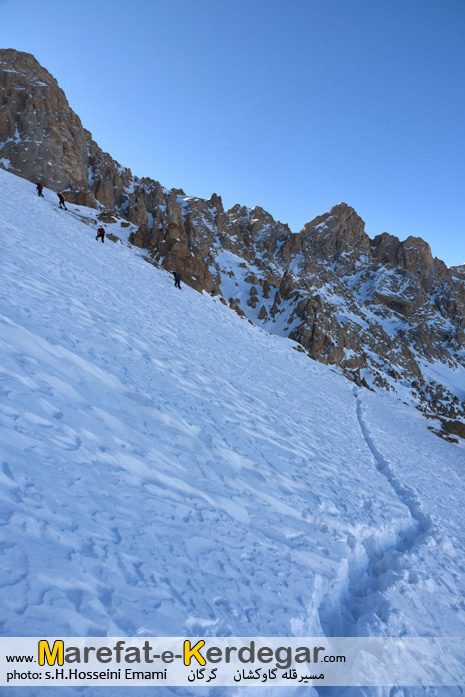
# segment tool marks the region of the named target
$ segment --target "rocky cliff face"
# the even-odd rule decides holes
[[[33,181],[40,181],[53,190],[68,191],[70,200],[95,207],[100,203],[107,208],[121,207],[128,199],[127,189],[131,187],[132,177],[130,170],[123,168],[97,146],[88,131],[84,129],[79,118],[71,109],[64,93],[59,87],[54,77],[36,61],[32,55],[3,48],[0,52],[0,84],[1,90],[0,113],[0,162],[8,171]]]
[[[465,265],[449,268],[432,256],[429,245],[420,238],[410,237],[403,242],[387,232],[370,239],[364,223],[354,210],[343,202],[305,225],[297,234],[259,207],[251,209],[238,205],[225,212],[220,195],[213,194],[209,200],[188,196],[181,190],[169,190],[153,179],[136,177],[100,149],[69,105],[57,82],[31,55],[9,50],[0,50],[0,165],[14,173],[58,191],[65,190],[69,201],[99,209],[101,217],[116,215],[138,226],[129,240],[168,270],[179,270],[184,281],[195,288],[221,297],[232,309],[268,331],[292,338],[313,358],[333,366],[358,384],[395,391],[403,400],[413,401],[424,411],[444,417],[444,428],[450,432],[465,413],[465,348]]]

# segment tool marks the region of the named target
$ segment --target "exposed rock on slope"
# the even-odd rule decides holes
[[[128,196],[126,190],[133,180],[130,170],[123,168],[97,146],[88,131],[84,129],[79,118],[70,107],[64,93],[59,87],[54,77],[38,63],[32,55],[9,49],[1,49],[0,54],[0,85],[2,89],[0,108],[0,159],[7,170],[33,181],[40,180],[48,187],[54,190],[68,190],[75,201],[84,205],[95,205],[98,201],[108,208],[120,207],[126,203]]]
[[[181,190],[167,190],[156,180],[135,177],[100,149],[70,107],[55,79],[30,55],[9,49],[0,51],[0,165],[14,173],[58,191],[66,189],[68,201],[103,209],[101,214],[121,216],[138,226],[129,241],[149,251],[154,260],[169,270],[179,270],[184,281],[198,290],[219,295],[232,309],[268,331],[290,337],[303,346],[312,358],[332,365],[358,383],[396,391],[404,400],[412,400],[426,411],[454,420],[465,417],[465,351],[465,266],[449,268],[433,256],[427,242],[413,236],[402,241],[386,232],[371,240],[365,231],[365,224],[353,209],[343,202],[305,225],[297,235],[258,206],[250,209],[238,204],[225,212],[221,197],[214,193],[209,200],[188,196]]]

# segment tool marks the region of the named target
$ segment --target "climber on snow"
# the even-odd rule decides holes
[[[99,227],[97,233],[96,239],[97,241],[100,237],[103,244],[104,242],[105,231],[103,227]]]
[[[43,192],[43,184],[40,182],[39,181],[36,185],[37,192],[39,197],[44,197]]]
[[[173,273],[175,283],[175,287],[181,289],[180,280],[180,276],[177,272],[173,271],[172,273]]]
[[[66,197],[63,195],[65,194],[57,193],[57,195],[59,199],[59,207],[64,209],[67,210],[65,203]]]

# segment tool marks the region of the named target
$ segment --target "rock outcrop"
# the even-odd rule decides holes
[[[0,49],[0,85],[2,95],[0,105],[0,161],[8,171],[33,181],[40,181],[47,187],[57,191],[66,191],[68,201],[96,207],[99,201],[107,210],[122,206],[127,199],[127,188],[131,185],[132,177],[130,170],[123,168],[99,148],[72,109],[54,77],[31,55],[10,49]]]

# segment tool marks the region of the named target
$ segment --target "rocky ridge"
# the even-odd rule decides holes
[[[179,270],[184,281],[196,289],[221,297],[231,308],[265,330],[294,339],[310,357],[333,366],[358,384],[395,391],[404,401],[413,401],[425,412],[443,417],[446,432],[459,431],[465,416],[465,391],[458,386],[465,383],[465,265],[448,268],[432,255],[428,244],[420,238],[410,237],[403,241],[385,232],[371,240],[365,231],[364,221],[344,202],[306,224],[298,234],[259,207],[250,209],[238,204],[225,212],[220,195],[213,194],[208,200],[186,195],[182,190],[167,189],[153,179],[136,177],[100,149],[71,108],[54,78],[30,55],[9,49],[0,50],[0,167],[57,191],[65,191],[68,201],[95,208],[101,221],[118,217],[137,226],[129,242],[147,251],[152,260],[168,270]]]

